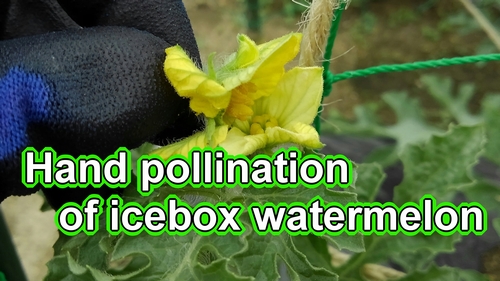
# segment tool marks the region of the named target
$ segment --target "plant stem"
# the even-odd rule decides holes
[[[365,255],[377,244],[381,241],[381,237],[376,236],[370,244],[368,248],[366,248],[364,253],[357,254],[352,257],[356,260],[353,263],[352,260],[349,260],[347,266],[342,268],[341,268],[340,272],[338,272],[339,276],[344,277],[345,277],[352,271],[357,268],[360,268],[364,263]]]
[[[459,0],[464,6],[467,10],[475,19],[479,24],[490,39],[495,45],[500,51],[500,36],[493,25],[490,22],[476,6],[469,0]]]

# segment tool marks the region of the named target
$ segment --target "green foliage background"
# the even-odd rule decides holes
[[[104,228],[91,238],[84,234],[71,238],[61,236],[55,247],[55,257],[49,264],[50,273],[45,280],[215,280],[278,280],[282,273],[279,265],[284,265],[290,280],[364,280],[363,266],[368,263],[384,264],[392,260],[404,269],[407,274],[402,280],[455,280],[488,280],[479,273],[460,269],[434,266],[433,260],[438,253],[454,252],[454,245],[461,239],[460,235],[444,236],[437,234],[429,236],[419,235],[412,237],[402,235],[392,236],[315,236],[293,237],[287,234],[259,236],[251,229],[247,215],[242,219],[248,231],[242,236],[199,236],[193,233],[181,237],[165,235],[155,237],[144,234],[135,237],[125,236],[111,237]],[[356,169],[357,175],[356,183],[346,191],[339,190],[298,188],[294,189],[208,189],[201,192],[196,189],[173,189],[165,187],[148,197],[141,197],[131,188],[124,200],[138,202],[143,206],[152,201],[162,201],[169,193],[175,193],[193,205],[200,201],[219,202],[241,202],[246,206],[254,202],[290,203],[298,201],[307,202],[319,194],[327,202],[338,202],[342,204],[359,201],[370,202],[374,200],[384,176],[380,162],[385,166],[393,164],[386,159],[401,160],[404,166],[404,181],[394,189],[394,203],[401,204],[405,202],[418,202],[423,194],[432,194],[440,202],[452,200],[457,191],[465,192],[469,200],[483,203],[486,208],[498,210],[499,189],[473,173],[472,169],[481,154],[498,163],[499,159],[496,150],[500,146],[497,123],[500,118],[500,95],[490,95],[485,100],[481,114],[471,115],[464,107],[473,89],[467,85],[459,86],[459,98],[450,93],[451,80],[432,76],[424,76],[422,80],[436,98],[442,102],[445,111],[451,116],[462,121],[443,129],[426,123],[421,117],[421,110],[416,99],[408,98],[405,93],[388,93],[383,96],[398,115],[398,121],[395,125],[387,126],[380,125],[372,116],[372,107],[364,105],[357,108],[358,121],[352,125],[333,115],[329,119],[344,133],[391,137],[397,140],[397,144],[374,153],[369,157],[371,163],[359,164]],[[354,253],[349,261],[341,267],[333,267],[326,245]]]

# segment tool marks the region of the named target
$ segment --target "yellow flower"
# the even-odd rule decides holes
[[[151,154],[157,155],[166,160],[174,155],[182,155],[188,157],[189,152],[194,148],[202,148],[210,147],[214,148],[221,142],[226,139],[228,131],[228,125],[221,125],[223,126],[216,127],[214,132],[209,136],[207,130],[202,131],[195,134],[180,141],[160,148],[150,153]]]
[[[236,120],[229,131],[225,140],[219,145],[232,155],[240,154],[249,155],[260,149],[274,147],[281,144],[292,143],[308,148],[317,149],[323,147],[316,130],[311,125],[317,113],[321,100],[323,82],[322,75],[322,68],[317,67],[301,68],[297,67],[286,73],[275,88],[272,94],[256,100],[252,108],[253,114],[249,120],[244,121]]]
[[[239,48],[237,52],[229,56],[225,64],[218,68],[211,69],[211,73],[207,74],[197,68],[184,51],[178,46],[171,47],[166,50],[167,56],[165,61],[164,68],[167,77],[180,96],[190,98],[190,108],[198,114],[202,113],[209,118],[215,118],[221,111],[225,112],[224,119],[227,123],[231,123],[236,119],[244,121],[254,114],[252,110],[255,100],[263,96],[268,96],[273,90],[284,74],[285,70],[284,66],[296,56],[299,50],[302,35],[298,33],[292,33],[257,46],[247,35],[238,35]]]

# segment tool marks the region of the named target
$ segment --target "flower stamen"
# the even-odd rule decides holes
[[[272,117],[268,114],[262,114],[264,115],[254,116],[252,120],[250,128],[250,134],[253,135],[260,134],[264,134],[266,128],[270,128],[279,126],[278,122],[276,118]]]
[[[230,121],[236,119],[243,121],[249,120],[247,119],[253,115],[252,107],[254,104],[254,100],[251,95],[257,91],[256,85],[250,82],[247,82],[233,89],[231,95],[231,99],[225,113],[225,117],[226,121]]]

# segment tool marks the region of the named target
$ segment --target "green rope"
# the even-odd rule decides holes
[[[327,83],[333,74],[329,71],[332,52],[334,44],[337,34],[341,17],[344,10],[348,2],[343,0],[338,9],[335,10],[329,35],[327,42],[323,65],[323,81],[324,79],[323,88],[323,94],[321,104],[323,104],[323,99],[329,95],[332,89],[332,83]],[[323,105],[320,105],[317,116],[315,118],[313,124],[318,133],[320,132],[320,115],[323,109]]]
[[[387,65],[383,65],[357,70],[344,72],[339,74],[334,75],[329,71],[325,71],[326,75],[325,84],[332,84],[342,80],[367,76],[375,74],[395,72],[411,71],[415,70],[457,65],[481,62],[496,61],[500,61],[500,54],[486,54],[488,55],[465,56],[466,57],[447,58],[435,60],[422,61],[418,62],[399,64]]]
[[[492,54],[440,59],[409,63],[388,65],[383,65],[357,70],[345,72],[335,75],[329,70],[332,51],[338,30],[342,13],[345,9],[347,1],[343,1],[340,6],[335,12],[333,17],[324,57],[323,68],[323,80],[324,78],[323,89],[322,104],[325,97],[329,95],[332,89],[333,84],[339,81],[353,78],[364,77],[370,75],[384,73],[409,71],[447,66],[459,65],[482,62],[496,61],[500,61],[500,54]],[[323,109],[323,105],[320,105],[317,116],[315,118],[313,124],[318,133],[320,133],[320,116]]]

